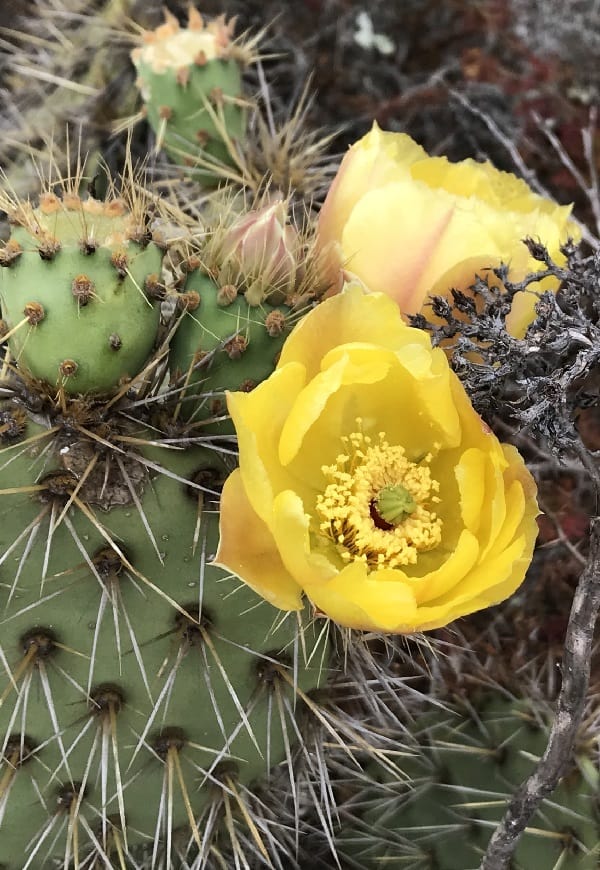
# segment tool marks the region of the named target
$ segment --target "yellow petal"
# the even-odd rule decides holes
[[[415,600],[410,588],[404,581],[395,579],[395,571],[368,572],[365,564],[354,562],[345,567],[330,581],[321,585],[313,584],[305,586],[305,590],[313,604],[341,626],[357,629],[391,632],[396,631],[398,625],[411,625],[415,620],[417,611]]]
[[[282,559],[288,571],[301,586],[310,583],[322,583],[328,581],[338,573],[338,566],[329,561],[325,554],[311,547],[310,530],[310,520],[305,512],[303,503],[296,493],[288,490],[279,494],[275,500],[271,525],[273,536]]]
[[[429,602],[434,601],[451,590],[460,590],[460,585],[476,564],[479,554],[479,545],[476,536],[465,529],[460,535],[447,557],[439,565],[439,554],[435,551],[421,555],[418,562],[420,568],[425,564],[438,562],[438,567],[423,576],[416,577],[411,576],[410,583],[417,602],[420,606]]]
[[[528,550],[539,535],[536,518],[539,514],[536,498],[537,488],[534,479],[526,467],[518,451],[511,445],[502,445],[509,465],[504,474],[504,486],[506,493],[506,519],[490,550],[490,554],[494,555],[508,547],[514,538],[518,535],[525,535]]]
[[[310,383],[300,392],[283,426],[279,446],[279,460],[284,465],[289,464],[298,452],[306,433],[320,417],[332,395],[342,387],[349,384],[355,387],[366,384],[371,385],[383,380],[396,360],[394,354],[377,347],[353,344],[346,344],[336,349],[335,355],[330,353],[329,365],[312,379]],[[341,433],[337,433],[337,453],[341,444],[339,437]],[[318,468],[326,458],[322,452]]]
[[[476,534],[480,524],[482,507],[485,493],[484,478],[485,457],[481,450],[474,448],[469,448],[462,455],[456,465],[454,470],[460,493],[460,506],[462,519],[465,527]]]
[[[449,368],[444,354],[439,350],[439,358],[444,363],[439,373],[435,369],[421,379],[412,375],[394,354],[362,345],[345,345],[327,355],[332,362],[331,368],[319,374],[299,396],[281,433],[279,458],[288,472],[290,480],[302,480],[306,486],[301,497],[309,511],[313,509],[315,495],[327,485],[321,467],[334,463],[337,457],[346,450],[342,437],[360,429],[365,434],[377,437],[379,432],[384,431],[390,444],[402,446],[411,460],[419,460],[429,451],[435,452],[439,446],[452,447],[460,443],[460,425],[449,387]],[[428,356],[438,359],[435,351]]]
[[[369,190],[406,177],[411,164],[427,156],[426,152],[407,135],[384,132],[374,123],[372,130],[349,149],[329,190],[319,216],[319,237],[323,245],[341,238],[342,229],[355,203]]]
[[[238,576],[260,595],[276,607],[285,610],[302,610],[302,590],[284,566],[273,537],[268,528],[254,511],[246,495],[240,472],[237,468],[228,478],[222,491],[220,515],[220,541],[214,564],[223,568]]]
[[[372,291],[384,292],[393,297],[404,314],[419,312],[436,282],[453,266],[455,270],[464,262],[468,264],[464,275],[460,276],[460,287],[473,283],[472,261],[476,256],[482,268],[498,264],[501,254],[481,217],[481,204],[468,200],[458,202],[443,190],[433,191],[420,181],[395,183],[366,193],[351,212],[343,230],[342,248],[348,259],[346,268],[360,277]]]
[[[485,608],[504,600],[512,594],[522,583],[531,560],[533,545],[522,536],[513,542],[511,546],[495,557],[486,559],[465,578],[457,588],[450,590],[438,600],[419,608],[419,630],[429,630],[445,625],[458,618]]]
[[[558,207],[551,201],[543,198],[533,192],[523,180],[510,173],[496,169],[489,161],[479,162],[472,159],[466,159],[458,163],[452,163],[445,157],[429,157],[411,166],[410,173],[412,177],[422,181],[432,188],[440,188],[460,198],[476,197],[496,209],[526,213],[537,212],[540,208],[553,211]]]
[[[241,465],[245,489],[256,512],[266,523],[271,514],[273,499],[277,492],[288,487],[291,483],[285,469],[278,463],[279,441],[282,428],[297,396],[305,384],[304,367],[296,362],[277,370],[266,380],[249,393],[241,392],[227,392],[227,405],[236,429],[240,454],[243,458]],[[302,487],[302,481],[294,481],[295,485]]]
[[[283,367],[292,361],[301,363],[305,368],[307,382],[320,371],[323,358],[334,348],[347,343],[365,342],[396,351],[405,345],[418,345],[430,349],[430,339],[424,331],[408,327],[402,320],[395,303],[384,294],[369,294],[354,284],[342,293],[324,301],[303,318],[288,337],[283,347],[278,366]]]

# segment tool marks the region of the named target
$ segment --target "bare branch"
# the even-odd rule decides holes
[[[580,577],[573,601],[566,635],[562,669],[562,684],[558,700],[556,717],[553,723],[547,748],[534,771],[520,787],[510,802],[504,817],[492,836],[479,870],[507,870],[519,838],[542,801],[554,790],[570,762],[579,727],[584,711],[590,671],[591,652],[595,625],[600,605],[600,518],[596,517],[591,522],[590,550],[587,564]]]

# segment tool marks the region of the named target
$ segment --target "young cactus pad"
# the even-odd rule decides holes
[[[215,418],[226,413],[225,390],[250,390],[271,374],[275,367],[279,353],[295,319],[290,307],[285,305],[272,306],[265,299],[260,305],[250,306],[232,284],[220,287],[205,273],[198,268],[188,275],[184,292],[180,298],[186,302],[187,309],[171,345],[170,361],[173,386],[180,390],[183,417],[193,422]],[[227,421],[220,421],[220,431],[234,432],[233,426]]]
[[[186,854],[201,868],[221,830],[233,841],[240,826],[263,856],[268,848],[248,809],[250,784],[266,777],[271,766],[287,756],[296,725],[291,722],[295,694],[318,686],[327,649],[307,620],[294,614],[285,619],[249,589],[208,564],[216,546],[219,485],[227,471],[217,452],[199,447],[174,449],[149,444],[157,434],[125,419],[96,428],[92,418],[85,421],[88,438],[72,427],[48,427],[31,419],[23,407],[7,402],[0,406],[0,663],[0,865],[8,870],[62,866],[179,867],[182,837]]]
[[[9,209],[9,218],[13,224],[10,239],[0,253],[0,302],[5,340],[20,371],[31,378],[42,381],[53,390],[61,386],[67,394],[108,392],[140,374],[156,341],[160,315],[159,304],[153,293],[158,283],[162,257],[161,250],[150,241],[139,210],[130,210],[123,200],[114,198],[102,203],[92,198],[82,201],[76,194],[66,194],[62,198],[47,192],[35,209],[25,202]]]
[[[155,30],[144,33],[144,45],[134,50],[131,55],[138,74],[138,84],[144,103],[147,118],[158,138],[158,147],[163,147],[174,163],[194,165],[200,156],[217,165],[233,163],[229,146],[244,137],[247,115],[243,107],[241,71],[231,35],[234,21],[226,23],[222,17],[205,25],[198,11],[190,8],[188,27],[182,28],[174,17],[167,13],[167,22]],[[205,182],[212,183],[218,178],[211,172],[198,169],[199,175]]]

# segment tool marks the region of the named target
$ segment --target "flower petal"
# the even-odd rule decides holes
[[[481,217],[482,204],[468,200],[457,202],[451,195],[441,190],[433,191],[421,182],[399,182],[367,192],[355,206],[344,227],[341,241],[343,250],[347,257],[346,270],[358,275],[372,291],[384,292],[393,297],[403,313],[412,314],[419,312],[436,283],[453,265],[458,286],[467,287],[474,281],[473,261],[476,256],[481,269],[499,264],[502,254]],[[464,263],[466,268],[461,276],[457,269]],[[401,256],[397,245],[401,239]]]
[[[466,528],[475,533],[479,528],[485,491],[484,484],[484,474],[485,458],[481,450],[474,448],[469,448],[461,456],[455,467],[455,474],[460,494],[460,506],[462,520]]]
[[[333,240],[341,238],[341,231],[356,201],[368,190],[405,177],[411,164],[427,156],[423,148],[406,135],[385,132],[375,123],[369,133],[352,146],[342,161],[340,168],[329,190],[319,216],[319,236],[323,245]]]
[[[237,468],[228,478],[224,486],[221,499],[219,547],[213,563],[239,576],[260,595],[275,606],[285,610],[302,610],[302,590],[284,566],[274,539],[266,525],[254,511],[247,497],[240,472]]]
[[[417,620],[417,611],[415,599],[408,584],[396,578],[396,571],[368,572],[366,566],[360,562],[353,562],[345,567],[332,579],[327,583],[306,585],[305,590],[313,604],[342,626],[364,630],[396,631],[398,625],[411,625]]]
[[[336,357],[331,359],[331,364],[313,378],[309,384],[300,392],[283,426],[279,447],[279,460],[284,465],[289,464],[298,452],[305,434],[320,417],[331,396],[344,386],[351,384],[353,387],[366,384],[371,385],[383,380],[396,360],[392,352],[387,353],[376,347],[347,344],[341,347],[343,354],[338,353],[339,347],[334,352]]]
[[[531,561],[534,542],[527,540],[527,535],[521,535],[505,550],[495,558],[488,558],[462,581],[459,588],[452,589],[437,601],[433,601],[430,605],[419,608],[420,630],[424,631],[443,626],[460,617],[488,607],[508,598],[522,583],[526,569]]]
[[[322,553],[312,547],[310,537],[310,517],[306,514],[301,499],[293,492],[288,490],[279,494],[275,500],[271,528],[282,559],[289,572],[300,585],[327,581],[336,576],[338,572],[338,566],[334,564]]]
[[[463,530],[448,557],[440,563],[438,554],[432,554],[431,562],[435,562],[437,557],[437,568],[422,576],[410,578],[411,587],[419,607],[436,599],[459,586],[475,565],[478,559],[480,551],[477,538],[467,529]],[[427,554],[423,554],[419,560],[421,566],[428,563]]]
[[[266,522],[271,514],[273,500],[277,492],[289,486],[289,476],[278,461],[279,441],[281,430],[292,407],[305,382],[305,370],[299,363],[292,363],[275,371],[273,375],[250,392],[227,392],[228,409],[236,428],[240,453],[244,456],[242,471],[245,489],[257,514]],[[302,487],[302,481],[295,481],[296,486]]]
[[[345,344],[355,342],[365,342],[395,351],[406,345],[418,345],[430,349],[430,340],[422,330],[410,328],[398,316],[397,305],[384,294],[369,294],[354,284],[342,293],[327,299],[310,312],[310,318],[303,318],[286,340],[280,356],[278,367],[283,367],[292,361],[301,363],[305,368],[307,382],[321,370],[322,361],[330,350]]]

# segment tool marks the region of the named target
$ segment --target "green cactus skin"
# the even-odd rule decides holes
[[[193,423],[212,419],[226,413],[225,390],[250,390],[267,377],[274,369],[283,344],[291,328],[291,310],[287,305],[274,306],[265,301],[259,306],[249,306],[243,296],[236,294],[233,287],[219,288],[211,278],[197,268],[188,275],[182,300],[199,299],[198,307],[185,313],[171,345],[170,363],[173,386],[181,388],[182,416]],[[227,421],[220,421],[219,432],[235,433],[232,424]]]
[[[216,60],[208,61],[205,67],[191,66],[187,84],[179,84],[175,70],[168,70],[161,74],[154,73],[151,68],[143,63],[138,64],[139,78],[147,112],[147,119],[156,134],[163,132],[161,145],[174,163],[192,162],[200,154],[208,155],[225,164],[231,164],[231,157],[213,118],[213,113],[219,115],[222,105],[222,122],[231,141],[239,141],[245,133],[245,113],[239,105],[229,102],[221,103],[223,96],[239,99],[241,92],[241,73],[235,60]],[[213,177],[207,173],[207,180]],[[212,104],[212,112],[207,106]]]
[[[535,701],[510,699],[507,692],[482,697],[480,703],[449,705],[442,712],[424,714],[411,729],[415,738],[414,757],[402,763],[407,780],[393,783],[388,773],[370,764],[370,771],[381,784],[367,789],[356,802],[353,820],[339,835],[339,852],[353,857],[348,866],[375,870],[380,867],[437,870],[477,870],[488,841],[516,789],[532,771],[547,745],[551,712],[541,710]],[[540,868],[567,870],[591,870],[598,867],[597,848],[600,824],[597,808],[598,769],[582,745],[571,769],[533,818],[517,846],[511,868],[521,870]]]
[[[295,689],[307,691],[319,685],[326,650],[306,619],[286,618],[244,586],[207,563],[216,546],[218,482],[227,472],[218,453],[199,447],[175,450],[143,443],[156,434],[137,426],[127,434],[129,453],[105,450],[64,426],[56,433],[33,421],[11,402],[0,407],[0,652],[2,676],[0,680],[0,864],[10,870],[77,865],[89,851],[98,856],[98,866],[131,866],[121,862],[143,850],[151,867],[161,858],[175,868],[176,829],[183,829],[198,849],[211,849],[203,829],[220,828],[210,814],[219,801],[225,826],[230,812],[243,821],[244,788],[266,776],[271,765],[286,757],[295,727],[286,732],[277,706],[293,705]],[[91,472],[82,474],[93,456],[101,456]],[[313,662],[305,666],[301,646]]]
[[[243,106],[241,69],[237,59],[228,55],[229,27],[219,20],[204,27],[197,13],[193,9],[190,13],[190,26],[182,31],[174,18],[167,15],[167,23],[152,33],[148,45],[131,53],[138,75],[137,81],[143,100],[147,119],[158,138],[158,144],[175,163],[195,166],[199,158],[218,164],[233,165],[230,146],[244,138],[247,112]],[[217,182],[220,176],[198,166],[197,177],[209,185]]]
[[[162,257],[160,249],[146,239],[135,218],[118,199],[103,204],[91,199],[83,203],[77,197],[61,200],[49,194],[36,210],[24,208],[13,217],[20,224],[13,227],[10,241],[0,257],[5,268],[0,269],[0,303],[7,330],[14,331],[8,340],[11,352],[22,372],[55,388],[61,385],[67,394],[108,392],[141,373],[156,340],[160,315],[158,302],[145,289],[158,281]]]

